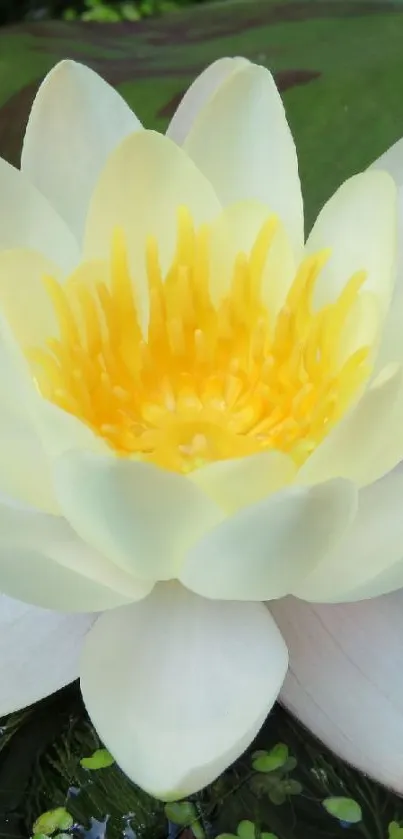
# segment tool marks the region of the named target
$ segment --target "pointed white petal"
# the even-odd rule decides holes
[[[314,301],[319,306],[335,299],[355,272],[365,269],[367,276],[363,289],[374,293],[381,302],[384,315],[388,308],[394,285],[397,237],[397,191],[392,179],[386,172],[368,171],[349,178],[329,200],[320,213],[307,240],[306,249],[309,254],[325,249],[331,249],[330,259],[322,270],[315,291]]]
[[[117,568],[102,555],[84,544],[64,519],[2,501],[0,505],[0,590],[11,597],[46,608],[68,611],[97,611],[113,607],[145,597],[152,590],[152,584],[136,579]]]
[[[399,233],[398,238],[397,277],[397,286],[401,291],[403,288],[403,237],[402,233],[403,229],[403,139],[401,139],[391,147],[379,158],[371,165],[370,169],[381,170],[388,172],[393,178],[398,188],[398,213],[399,217],[398,228]]]
[[[403,760],[403,649],[402,645],[403,621],[403,590],[394,594],[364,602],[346,605],[312,606],[290,597],[269,605],[287,643],[290,654],[290,669],[281,694],[281,700],[292,713],[335,753],[385,785],[403,794],[402,764]]]
[[[124,137],[142,128],[139,121],[120,95],[97,74],[88,67],[67,59],[56,65],[46,77],[40,87],[34,102],[28,122],[22,152],[21,167],[26,176],[46,197],[80,241],[82,236],[89,200],[97,178],[108,156]]]
[[[249,64],[230,76],[200,110],[184,142],[184,148],[211,182],[224,206],[241,200],[255,199],[280,216],[298,256],[303,245],[303,209],[295,145],[288,126],[282,102],[271,74],[265,68]]]
[[[358,498],[358,511],[353,523],[337,544],[311,572],[290,591],[297,596],[310,601],[319,602],[328,602],[351,601],[379,595],[403,586],[403,520],[402,511],[403,489],[403,469],[397,468],[382,479],[360,490]]]
[[[246,59],[225,57],[217,60],[208,66],[196,79],[186,92],[177,109],[165,133],[179,145],[183,143],[192,126],[195,119],[200,111],[221,87],[224,82],[240,69],[249,63]]]
[[[176,799],[197,791],[212,781],[243,752],[257,733],[276,698],[287,668],[287,652],[282,639],[263,604],[207,601],[188,592],[176,583],[159,585],[144,602],[101,616],[88,635],[84,646],[81,675],[83,697],[92,720],[100,736],[125,772],[133,781],[158,798]]]
[[[77,451],[67,453],[55,463],[55,484],[58,500],[65,515],[82,538],[122,568],[145,580],[169,579],[176,577],[189,544],[193,544],[205,531],[224,517],[218,506],[184,476],[161,469],[153,465],[132,460]]]
[[[314,567],[341,536],[356,513],[356,488],[346,480],[335,480],[310,488],[296,486],[288,487],[254,504],[242,509],[226,521],[209,531],[189,552],[179,576],[182,583],[202,596],[227,600],[262,600],[281,597],[290,592],[293,586]]]
[[[78,260],[79,256],[77,244],[73,235],[65,223],[46,199],[24,175],[1,158],[0,161],[0,249],[19,248],[27,248],[37,250],[65,270],[70,270]]]
[[[0,715],[4,715],[25,707],[49,695],[79,677],[79,657],[84,637],[95,620],[95,616],[91,614],[68,615],[37,608],[9,598],[2,594],[0,598]]]

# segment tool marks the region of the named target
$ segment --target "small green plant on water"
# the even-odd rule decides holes
[[[290,773],[296,768],[297,762],[295,758],[289,755],[288,747],[282,743],[278,743],[270,751],[262,750],[256,751],[252,756],[252,767],[256,773],[251,779],[250,784],[252,790],[257,796],[267,795],[272,803],[276,805],[281,805],[291,796],[301,794],[302,786],[299,781],[289,777]]]
[[[80,764],[82,768],[90,770],[97,770],[109,767],[115,763],[115,761],[113,757],[108,750],[104,748],[101,748],[94,751],[92,755],[87,757],[83,757],[80,761]]]
[[[69,812],[63,806],[58,808],[44,812],[35,820],[33,827],[33,839],[47,839],[47,837],[52,836],[56,839],[62,839],[68,834],[63,834],[63,831],[68,830],[73,826],[73,819]]]
[[[362,811],[360,805],[354,799],[342,796],[335,796],[333,797],[328,797],[322,801],[322,805],[328,813],[336,818],[345,826],[358,823],[362,821]]]
[[[205,833],[201,823],[195,806],[192,802],[186,801],[179,802],[174,802],[166,804],[164,808],[165,814],[169,821],[178,826],[191,829],[195,838],[196,839],[205,839]]]
[[[259,827],[249,820],[243,820],[238,825],[236,834],[228,833],[220,834],[216,839],[279,839],[276,835],[270,832],[261,831]]]

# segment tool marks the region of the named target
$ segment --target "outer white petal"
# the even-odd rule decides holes
[[[165,133],[179,145],[183,143],[198,113],[214,95],[225,81],[240,69],[250,63],[245,59],[240,57],[234,58],[226,57],[217,60],[208,66],[196,79],[186,92],[177,109]]]
[[[392,178],[385,172],[367,171],[351,178],[342,185],[322,209],[307,240],[306,251],[311,253],[330,248],[331,258],[322,270],[316,288],[314,300],[317,305],[323,305],[337,297],[354,272],[365,270],[368,274],[363,288],[376,294],[382,304],[383,313],[387,311],[394,286],[397,237],[397,190]]]
[[[29,423],[15,417],[0,400],[0,492],[4,493],[14,499],[36,507],[46,512],[58,514],[59,510],[52,483],[50,465],[39,437]]]
[[[122,97],[95,72],[81,64],[71,61],[63,61],[53,68],[42,83],[36,96],[28,122],[22,152],[21,167],[26,176],[42,192],[68,225],[80,242],[82,236],[89,200],[97,178],[109,154],[125,136],[141,128],[141,124]]]
[[[276,698],[287,668],[287,651],[282,639],[263,604],[214,602],[199,598],[175,583],[159,585],[150,597],[138,604],[101,616],[87,637],[83,653],[81,683],[84,700],[95,727],[121,767],[133,781],[158,798],[176,799],[197,791],[212,781],[241,754],[254,738]]]
[[[1,675],[0,698],[0,714],[4,715],[29,705],[49,695],[77,678],[79,674],[79,655],[84,638],[95,619],[93,614],[68,615],[37,608],[0,595],[0,671]]]
[[[392,176],[398,188],[398,206],[399,223],[397,271],[397,283],[398,289],[403,290],[403,139],[401,139],[372,164],[371,169],[386,171]]]
[[[58,507],[53,490],[49,465],[40,440],[27,414],[26,405],[16,381],[15,370],[5,349],[0,342],[0,492],[48,512],[58,513]]]
[[[385,320],[380,344],[377,356],[373,375],[376,376],[381,370],[385,366],[392,362],[403,363],[403,330],[402,326],[403,320],[403,281],[396,289],[388,312]]]
[[[359,401],[352,409],[334,428],[308,459],[297,475],[301,483],[315,483],[334,477],[343,476],[363,486],[383,476],[403,458],[403,371],[401,366],[389,364],[369,386]]]
[[[209,531],[189,552],[179,576],[182,583],[202,596],[227,600],[263,600],[280,597],[288,593],[297,582],[313,568],[340,538],[353,519],[356,509],[356,488],[346,480],[336,480],[310,488],[295,486],[286,488],[254,504],[242,509],[228,520]]]
[[[57,496],[63,512],[81,537],[107,556],[120,567],[145,580],[154,581],[176,577],[188,547],[208,529],[224,517],[219,507],[183,476],[138,461],[77,451],[68,452],[55,463],[55,484]]]
[[[212,183],[223,205],[231,204],[239,200],[254,199],[261,202],[279,215],[285,226],[298,256],[303,245],[303,209],[295,146],[287,122],[282,102],[271,74],[265,68],[250,64],[230,76],[200,110],[184,143],[184,147],[200,169]]]
[[[290,668],[280,698],[289,710],[322,741],[342,758],[397,792],[403,793],[402,765],[403,761],[403,590],[392,595],[356,604],[327,606],[312,606],[290,598],[269,605],[288,645],[290,656]]]
[[[46,199],[24,175],[5,161],[0,158],[0,249],[17,248],[29,248],[37,250],[66,270],[70,270],[78,260],[79,254],[75,238],[65,223]]]
[[[359,491],[357,514],[350,528],[333,549],[310,573],[290,591],[297,596],[310,601],[319,602],[328,602],[351,601],[382,594],[403,586],[403,469],[396,468],[381,480]]]
[[[91,201],[86,231],[85,248],[86,258],[110,258],[112,232],[118,225],[126,235],[129,260],[138,303],[143,319],[147,322],[148,302],[148,288],[145,263],[147,237],[151,235],[156,237],[158,244],[161,270],[164,275],[170,265],[176,248],[177,239],[178,207],[185,206],[189,209],[196,227],[213,219],[221,212],[221,207],[212,186],[190,159],[171,139],[152,131],[141,131],[127,138],[110,156],[101,174]]]
[[[97,611],[121,605],[145,597],[151,590],[152,584],[137,580],[117,568],[98,553],[83,543],[64,519],[5,502],[0,502],[0,590],[7,595],[41,607],[69,611]]]

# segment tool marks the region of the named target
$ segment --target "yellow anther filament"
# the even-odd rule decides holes
[[[265,267],[278,222],[271,216],[263,226],[249,254],[239,253],[235,259],[227,290],[217,304],[210,294],[210,229],[206,226],[195,229],[189,212],[182,207],[178,214],[177,248],[170,269],[162,276],[157,240],[150,236],[146,244],[145,260],[148,282],[148,326],[142,331],[135,292],[135,278],[131,276],[125,237],[119,228],[113,234],[107,282],[86,277],[85,267],[63,286],[50,276],[43,279],[55,313],[55,334],[27,353],[38,385],[43,396],[88,425],[121,456],[136,456],[166,468],[186,473],[216,459],[234,458],[273,448],[290,454],[298,464],[303,463],[347,409],[369,373],[369,348],[363,345],[346,359],[342,349],[347,321],[365,281],[364,271],[352,275],[336,301],[316,309],[313,303],[316,283],[329,254],[326,250],[304,259],[280,310],[273,316],[265,303]]]

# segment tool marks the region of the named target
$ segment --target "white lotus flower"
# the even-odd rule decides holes
[[[365,528],[356,531],[356,542],[344,544],[344,562],[340,555],[340,576],[350,575],[349,560],[365,562],[374,576],[369,586],[344,599],[373,598],[354,603],[312,605],[286,597],[269,606],[287,642],[290,655],[290,669],[281,693],[281,700],[313,733],[342,758],[399,793],[403,794],[403,695],[401,678],[403,662],[402,644],[403,622],[403,523],[401,493],[402,464],[366,492],[368,509]],[[400,363],[403,357],[402,309],[403,297],[403,140],[400,140],[371,166],[376,170],[386,170],[394,178],[398,191],[399,222],[397,283],[384,331],[383,352]]]
[[[58,65],[41,86],[29,120],[20,172],[0,162],[0,323],[3,348],[0,427],[0,488],[7,496],[0,506],[0,589],[5,596],[2,613],[7,658],[0,710],[6,712],[48,693],[79,674],[75,656],[85,635],[79,671],[84,699],[95,726],[125,772],[148,791],[164,799],[188,794],[214,779],[253,739],[278,693],[288,664],[285,645],[263,601],[294,593],[310,599],[338,599],[395,585],[399,575],[394,538],[400,482],[396,475],[377,483],[403,456],[403,391],[401,362],[382,338],[393,292],[396,234],[396,188],[386,172],[366,172],[347,181],[322,210],[304,248],[302,203],[295,148],[271,74],[240,59],[226,59],[211,66],[188,92],[164,137],[142,128],[118,95],[89,70],[69,62]],[[382,554],[366,555],[365,529],[384,525],[388,515],[389,530]],[[61,617],[44,609],[87,614]],[[31,610],[7,597],[33,604]]]

